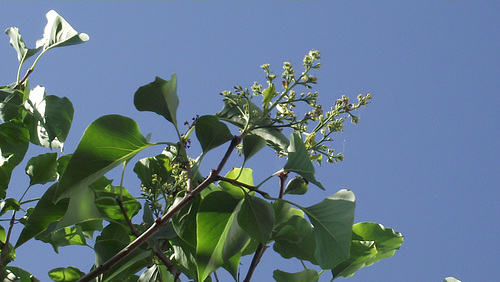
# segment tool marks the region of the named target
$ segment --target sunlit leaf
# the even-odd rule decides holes
[[[57,178],[57,153],[48,153],[36,156],[30,159],[27,164],[25,169],[26,173],[30,178],[30,185],[40,184],[44,184],[48,182],[54,182]]]
[[[290,204],[282,200],[278,200],[271,204],[272,205],[275,212],[275,227],[277,227],[287,221],[293,216],[298,215],[296,216],[304,217],[304,213],[301,209],[292,208]]]
[[[96,193],[95,203],[100,212],[107,217],[114,220],[126,220],[126,219],[121,209],[119,204],[117,203],[117,199],[121,199],[122,204],[125,211],[127,215],[128,219],[132,219],[139,211],[141,209],[141,205],[124,187],[109,185],[102,188],[93,186]]]
[[[89,40],[89,36],[84,33],[79,33],[71,27],[71,25],[55,11],[51,9],[46,15],[47,21],[47,25],[45,26],[43,38],[36,41],[36,48],[41,48],[45,51],[52,48],[65,46],[79,44]]]
[[[262,93],[263,95],[263,99],[262,103],[263,109],[267,109],[269,106],[271,101],[277,94],[277,92],[275,90],[275,86],[272,82]]]
[[[288,158],[287,162],[284,167],[284,170],[294,172],[300,175],[323,190],[325,190],[321,183],[316,180],[315,175],[315,170],[305,146],[300,136],[296,133],[292,133],[290,137],[290,145],[287,150],[288,150]]]
[[[85,274],[85,273],[79,270],[78,268],[74,267],[65,267],[67,268],[59,267],[61,268],[56,268],[49,271],[49,276],[53,281],[57,281],[68,282],[76,281]]]
[[[160,185],[168,181],[172,181],[171,171],[170,160],[165,154],[161,154],[154,157],[143,158],[136,163],[133,170],[141,181],[141,184],[150,189],[154,189],[155,185],[153,185],[153,175],[157,176],[155,181],[160,181]]]
[[[172,219],[173,226],[175,230],[178,235],[184,242],[186,244],[193,248],[196,248],[197,240],[197,220],[196,220],[201,200],[201,197],[197,197],[187,205],[176,214]],[[184,197],[178,196],[175,201],[174,205]]]
[[[241,183],[252,186],[254,185],[253,178],[253,173],[252,169],[246,168],[234,168],[226,174],[224,178],[235,180]],[[235,197],[239,199],[244,197],[245,191],[251,195],[255,194],[255,192],[251,191],[247,188],[238,186],[225,181],[221,181],[217,184],[221,190],[227,192],[231,194]]]
[[[63,246],[76,245],[86,245],[86,240],[84,232],[81,226],[75,226],[73,227],[66,227],[49,234],[45,233],[40,234],[35,237],[38,240],[51,244],[57,254],[58,252],[58,248]]]
[[[150,146],[140,132],[137,123],[132,119],[118,115],[109,115],[101,117],[92,123],[86,130],[68,164],[64,173],[60,179],[58,187],[56,191],[56,201],[62,198],[69,197],[79,189],[84,189],[102,176],[111,169],[129,160],[142,150]]]
[[[24,104],[23,98],[24,94],[20,90],[16,90],[8,87],[3,87],[5,88],[0,88],[0,119],[5,122],[11,120],[17,119],[21,120],[23,118]]]
[[[453,277],[446,277],[443,282],[461,282],[461,280],[459,280]]]
[[[38,47],[34,49],[31,49],[27,48],[17,27],[9,27],[5,32],[10,38],[10,45],[16,50],[19,62],[22,64],[27,59],[35,54],[39,51],[41,47]]]
[[[195,132],[203,150],[205,153],[212,149],[217,147],[225,143],[233,138],[233,136],[229,130],[226,124],[220,122],[216,116],[206,115],[198,118],[196,122]]]
[[[350,254],[350,247],[352,232],[352,227],[354,218],[355,200],[355,196],[351,191],[343,189],[319,203],[310,207],[304,209],[304,211],[314,226],[313,233],[316,240],[316,244],[315,257],[322,269],[331,269],[344,260],[348,259]]]
[[[319,280],[319,275],[315,270],[311,269],[306,269],[301,272],[295,273],[289,273],[279,270],[275,270],[273,273],[273,278],[278,282],[305,282],[303,281],[311,282],[315,282]]]
[[[198,281],[204,281],[209,274],[219,268],[228,260],[236,254],[240,252],[248,240],[248,234],[239,227],[236,216],[240,208],[240,200],[225,192],[221,191],[216,191],[207,195],[201,203],[197,216],[197,239],[196,252],[198,277]]]
[[[177,95],[177,79],[176,74],[172,74],[170,81],[163,80],[159,77],[156,77],[155,81],[140,87],[136,92],[134,96],[134,104],[138,111],[150,111],[162,116],[177,126],[176,114],[179,103],[179,99]]]
[[[271,235],[271,232],[273,228],[275,217],[274,211],[272,205],[263,199],[248,195],[245,195],[244,200],[238,213],[238,222],[241,228],[247,232],[251,237],[262,243],[267,243]]]

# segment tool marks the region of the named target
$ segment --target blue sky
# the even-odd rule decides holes
[[[493,281],[497,279],[498,244],[500,205],[500,149],[496,142],[500,134],[500,94],[499,18],[500,1],[319,1],[260,1],[1,1],[0,28],[18,27],[29,48],[42,36],[46,13],[53,8],[78,31],[88,33],[91,41],[81,45],[55,49],[43,56],[30,80],[31,86],[44,85],[48,94],[69,97],[75,108],[74,122],[65,146],[67,154],[74,150],[85,128],[101,115],[116,113],[135,118],[144,134],[153,133],[153,141],[174,140],[173,129],[158,116],[136,111],[133,105],[133,95],[138,87],[154,80],[156,75],[166,79],[177,72],[180,103],[177,120],[189,120],[196,115],[213,114],[223,106],[218,93],[235,85],[250,87],[254,81],[265,82],[260,65],[268,62],[276,74],[281,74],[283,61],[290,61],[298,70],[304,56],[311,48],[322,52],[322,68],[318,71],[320,100],[326,107],[344,94],[354,98],[359,94],[373,93],[373,102],[359,113],[361,120],[359,125],[347,125],[345,133],[335,136],[335,148],[345,156],[345,162],[317,167],[317,175],[328,191],[312,189],[309,198],[296,200],[305,205],[313,204],[343,188],[352,189],[357,197],[356,222],[375,221],[401,232],[405,237],[405,243],[395,256],[360,270],[350,281],[441,281],[449,275],[465,281]],[[59,256],[50,247],[36,243],[19,248],[15,265],[23,266],[44,281],[48,280],[47,271],[55,267],[74,265],[85,271],[93,264],[92,254],[83,247],[63,247]],[[257,270],[255,281],[270,281],[273,270],[298,271],[299,263],[281,259],[268,250]],[[17,57],[5,34],[1,48],[0,84],[5,85],[16,79]],[[254,158],[247,165],[255,167],[255,178],[264,179],[266,171],[274,172],[285,164],[279,159]],[[138,182],[130,169],[125,181],[129,190],[138,189]],[[21,170],[16,180],[22,188],[29,182]],[[208,170],[217,159],[217,150],[205,162]],[[44,187],[32,187],[33,198],[43,192]],[[161,148],[149,150],[144,156],[157,154]],[[192,156],[199,154],[199,148],[192,148]],[[246,274],[249,260],[241,269]],[[330,281],[326,272],[322,281]],[[239,166],[240,159],[229,165]]]

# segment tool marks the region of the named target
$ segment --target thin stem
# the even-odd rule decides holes
[[[284,195],[285,183],[288,176],[288,172],[283,171],[278,175],[279,179],[279,184],[280,188],[279,193],[279,199],[282,199]]]
[[[246,188],[252,191],[256,192],[260,194],[264,197],[268,197],[269,195],[269,194],[265,192],[258,189],[257,187],[240,182],[236,180],[220,176],[216,176],[216,181],[222,181],[227,182],[236,186],[238,186]]]
[[[238,137],[234,137],[231,142],[225,154],[216,169],[211,170],[209,176],[190,193],[186,193],[183,199],[181,200],[166,213],[161,218],[157,218],[151,227],[143,233],[127,246],[120,251],[107,261],[97,267],[92,271],[88,273],[79,279],[80,282],[90,281],[105,272],[111,269],[115,265],[129,255],[136,249],[143,244],[157,232],[162,228],[167,225],[174,215],[176,214],[187,205],[207,187],[214,182],[229,158],[234,149],[242,140]]]
[[[249,282],[251,279],[256,268],[262,257],[264,253],[268,247],[261,243],[260,242],[255,253],[248,271],[246,276],[244,280],[244,282]]]
[[[10,238],[15,221],[16,210],[14,210],[13,213],[10,223],[9,229],[7,234],[5,242],[2,246],[1,248],[0,263],[0,272],[3,268],[6,257],[10,251],[9,242],[10,242]]]

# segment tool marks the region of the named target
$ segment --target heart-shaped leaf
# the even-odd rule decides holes
[[[205,115],[198,118],[196,122],[195,132],[198,139],[200,143],[204,153],[225,143],[233,138],[233,136],[229,130],[226,124],[220,122],[216,116],[209,115]]]
[[[159,77],[156,77],[155,81],[140,87],[136,92],[134,96],[134,104],[138,111],[150,111],[162,116],[172,123],[177,127],[176,114],[179,103],[179,99],[177,95],[177,78],[175,72],[171,77],[170,81],[166,81]]]
[[[331,269],[341,262],[349,258],[355,205],[355,196],[351,191],[344,189],[318,203],[310,207],[304,209],[304,211],[314,226],[313,233],[316,240],[316,244],[315,257],[322,269]]]
[[[60,180],[55,196],[57,201],[62,198],[69,197],[78,189],[83,189],[88,186],[101,177],[107,172],[118,165],[127,161],[144,149],[151,146],[140,132],[137,123],[130,118],[118,115],[106,115],[98,119],[88,126],[85,132],[69,162]]]

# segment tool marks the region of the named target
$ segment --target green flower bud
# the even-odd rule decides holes
[[[293,179],[289,181],[285,190],[284,194],[290,194],[301,195],[305,194],[308,190],[308,181],[304,178],[298,176]]]

